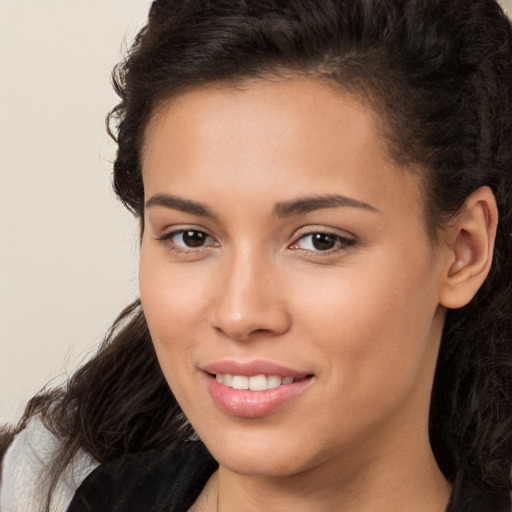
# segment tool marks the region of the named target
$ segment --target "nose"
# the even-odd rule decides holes
[[[283,334],[288,331],[291,325],[291,317],[286,306],[287,302],[275,262],[248,253],[234,256],[230,262],[224,262],[222,272],[220,272],[217,289],[211,311],[210,322],[213,328],[232,339],[243,341],[249,341],[262,337],[274,337]]]

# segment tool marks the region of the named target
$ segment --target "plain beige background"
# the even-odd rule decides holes
[[[119,311],[137,296],[137,231],[135,223],[116,200],[110,189],[110,171],[114,148],[104,131],[104,115],[117,102],[110,85],[110,70],[122,54],[123,43],[129,42],[145,18],[151,0],[0,0],[0,423],[15,420],[25,401],[53,377],[56,383],[95,347]],[[512,12],[512,0],[503,0],[503,4]]]
[[[104,130],[105,113],[118,101],[109,82],[111,69],[121,56],[123,47],[145,20],[151,0],[0,0],[0,423],[18,416],[22,404],[51,378],[62,376],[95,347],[119,311],[137,296],[137,236],[135,224],[110,190],[110,169],[115,147]]]

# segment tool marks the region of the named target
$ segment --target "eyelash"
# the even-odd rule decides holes
[[[297,237],[293,243],[287,247],[292,250],[297,250],[307,254],[322,255],[332,254],[341,251],[346,250],[356,244],[356,240],[352,238],[346,237],[335,233],[320,230],[304,233]],[[181,229],[166,234],[156,239],[165,244],[168,249],[174,252],[182,254],[194,254],[219,245],[212,236],[198,229]],[[335,244],[334,247],[323,250],[319,249],[303,248],[299,246],[300,241],[303,241],[310,237],[318,236],[330,239]],[[185,233],[203,236],[205,240],[211,239],[214,243],[198,245],[196,247],[184,245],[180,245],[172,241],[173,238],[187,234]],[[310,245],[314,247],[314,241],[312,238]]]

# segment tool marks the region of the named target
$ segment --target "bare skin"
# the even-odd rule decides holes
[[[304,495],[304,488],[298,484],[296,489],[287,489],[289,496],[279,487],[271,486],[268,490],[258,485],[251,489],[232,487],[227,478],[227,487],[221,491],[222,484],[219,480],[221,471],[217,471],[212,476],[189,512],[225,512],[238,510],[246,512],[260,512],[264,510],[280,510],[279,506],[292,506],[291,510],[302,512],[313,512],[321,508],[324,495],[324,488],[316,489],[311,495],[312,499],[308,501]],[[414,489],[405,483],[396,487],[396,474],[389,481],[392,486],[383,488],[381,496],[374,496],[366,502],[365,507],[355,509],[362,512],[372,512],[376,510],[397,511],[407,510],[413,512],[440,511],[446,510],[450,489],[444,478],[433,481],[425,488],[415,489],[416,498],[423,496],[424,500],[420,505],[408,502],[406,494]],[[341,492],[337,503],[323,510],[335,512],[354,509],[359,501],[358,494],[364,494],[374,486],[370,486],[362,489],[354,489],[355,497],[348,494],[341,496]],[[229,495],[229,504],[224,506],[220,497],[222,494]],[[271,496],[278,495],[282,500],[283,505],[278,505],[276,499],[262,493],[272,493]],[[320,501],[315,501],[314,496],[320,497]]]
[[[488,271],[496,218],[493,196],[484,188],[474,193],[463,216],[445,234],[442,244],[434,245],[426,230],[422,192],[412,170],[404,169],[392,161],[377,127],[375,114],[352,99],[314,80],[296,79],[271,81],[255,80],[234,88],[226,85],[206,86],[186,93],[162,106],[148,125],[143,156],[143,172],[147,206],[141,252],[140,281],[142,303],[162,370],[182,409],[220,466],[190,510],[194,512],[269,512],[291,510],[298,512],[443,512],[451,489],[436,464],[428,439],[429,400],[446,307],[460,307],[472,298]],[[210,391],[213,375],[205,369],[221,360],[241,364],[264,360],[304,372],[309,383],[298,395],[254,418],[228,405],[222,408]]]

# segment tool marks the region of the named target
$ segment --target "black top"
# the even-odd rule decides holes
[[[67,512],[187,512],[199,495],[218,465],[200,441],[188,441],[145,452],[130,454],[100,465],[86,478],[76,492]],[[510,498],[507,494],[501,495],[487,493],[477,486],[466,485],[455,482],[447,512],[511,512]]]
[[[200,441],[189,441],[167,447],[139,453],[129,454],[99,466],[86,478],[76,492],[66,512],[187,512],[199,495],[218,465]]]

